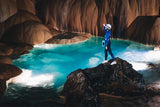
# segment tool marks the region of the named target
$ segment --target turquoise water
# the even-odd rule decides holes
[[[32,86],[53,86],[54,88],[58,88],[62,86],[66,80],[68,74],[75,70],[79,69],[79,68],[83,69],[87,68],[94,67],[103,62],[104,60],[104,47],[102,47],[102,42],[103,38],[99,37],[93,37],[88,40],[84,42],[73,44],[63,45],[51,44],[47,44],[35,45],[33,50],[31,50],[29,54],[23,55],[18,59],[13,61],[14,65],[15,65],[23,69],[23,74],[12,81],[14,83]],[[116,40],[114,39],[110,42],[112,43],[111,47],[113,52],[116,57],[119,57],[131,62],[136,70],[142,70],[147,69],[147,63],[153,62],[156,63],[160,62],[160,58],[158,59],[156,55],[160,54],[158,50],[158,52],[154,52],[152,46],[149,46],[129,41],[120,40]],[[109,55],[108,59],[112,58]]]

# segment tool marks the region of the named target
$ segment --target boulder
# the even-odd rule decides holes
[[[0,23],[4,21],[10,17],[10,16],[14,15],[17,11],[17,7],[16,0],[0,0]]]
[[[2,41],[7,42],[15,43],[19,43],[32,44],[30,45],[36,44],[40,44],[45,42],[52,37],[52,36],[49,29],[44,25],[38,22],[34,21],[26,21],[26,22],[19,24],[16,25],[11,27],[7,30],[5,32],[2,38],[1,39]]]
[[[87,40],[93,35],[85,33],[84,34],[76,33],[71,33],[67,32],[69,33],[65,33],[54,36],[45,43],[54,44],[68,44],[75,43]]]
[[[127,34],[126,32],[127,36],[126,39],[132,40],[138,42],[146,44],[151,44],[149,45],[158,44],[156,43],[160,42],[160,29],[159,31],[160,27],[159,25],[160,23],[160,17],[152,16],[140,16],[138,17],[137,17],[135,21],[127,28]]]
[[[0,56],[8,56],[12,54],[13,53],[13,49],[5,44],[4,43],[0,43]]]
[[[83,70],[81,69],[79,69],[73,72],[68,75],[66,83],[64,84],[63,95],[65,95],[66,96],[68,105],[73,104],[74,106],[86,104],[91,101],[91,105],[95,105],[98,94],[99,93],[104,93],[116,96],[128,97],[132,97],[139,96],[144,94],[146,88],[144,80],[141,74],[140,74],[132,68],[132,65],[125,61],[119,58],[116,58],[116,60],[117,64],[113,65],[110,65],[111,61],[111,60],[107,63],[101,64],[96,67],[92,68],[88,68]]]
[[[1,67],[0,72],[0,80],[7,80],[18,75],[22,73],[22,70],[15,66],[16,65],[6,64],[0,63],[0,69]]]
[[[8,57],[4,56],[0,56],[0,63],[8,64],[12,64],[12,59]]]
[[[23,10],[19,10],[16,14],[8,18],[7,20],[0,24],[0,38],[1,38],[4,32],[9,28],[17,24],[20,24],[26,21],[34,21],[41,22],[39,18],[33,14]]]

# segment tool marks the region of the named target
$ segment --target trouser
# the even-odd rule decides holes
[[[112,52],[111,47],[111,43],[109,42],[107,46],[107,51],[105,48],[105,60],[107,60],[108,55],[108,51],[111,56],[114,61],[115,59],[115,58]]]

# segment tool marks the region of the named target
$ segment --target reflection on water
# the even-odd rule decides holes
[[[31,50],[29,54],[25,55],[22,55],[19,59],[15,60],[14,59],[14,64],[22,69],[23,69],[23,73],[19,76],[13,79],[9,80],[9,83],[14,83],[16,85],[9,86],[11,88],[19,86],[19,88],[22,87],[34,87],[38,86],[43,87],[47,87],[47,86],[55,88],[61,88],[66,80],[67,75],[71,72],[75,70],[80,68],[82,69],[87,68],[94,67],[103,62],[104,58],[104,46],[103,48],[101,42],[104,38],[96,37],[92,37],[87,41],[79,43],[73,44],[63,45],[47,44],[35,45],[33,50]],[[155,72],[150,72],[149,70],[148,63],[154,63],[158,64],[160,61],[160,51],[154,51],[152,46],[148,46],[130,41],[118,40],[113,39],[112,42],[112,49],[115,56],[123,59],[126,60],[132,64],[134,69],[138,70],[141,74],[143,74],[147,84],[151,83],[151,82],[159,80],[159,73]],[[5,95],[9,97],[9,94],[13,93],[8,90]],[[111,59],[110,55],[107,59]]]

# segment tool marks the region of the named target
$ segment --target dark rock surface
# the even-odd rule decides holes
[[[16,65],[6,64],[0,63],[0,69],[1,67],[0,72],[0,80],[8,80],[8,79],[16,76],[22,73],[22,70],[15,66]]]
[[[13,65],[9,64],[0,63],[0,97],[3,95],[6,88],[6,80],[7,80],[13,77],[17,76],[22,73],[22,70],[17,67]]]
[[[0,56],[0,63],[8,64],[12,64],[12,59],[8,57],[4,56]]]
[[[5,44],[4,43],[0,43],[0,55],[3,56],[8,56],[12,54],[13,53],[13,49]]]
[[[159,43],[157,42],[160,41],[160,30],[159,32],[160,26],[159,27],[160,23],[160,17],[152,16],[139,16],[141,17],[137,17],[135,21],[128,27],[127,32],[127,39],[128,39],[142,43],[147,44],[151,44],[151,45]]]
[[[140,74],[133,69],[131,64],[121,59],[117,58],[116,57],[117,64],[111,66],[110,63],[110,62],[103,64],[101,64],[94,68],[89,68],[82,70],[80,69],[75,71],[68,75],[67,80],[64,86],[63,93],[67,98],[67,102],[70,104],[68,105],[73,104],[75,107],[78,103],[78,105],[83,105],[87,100],[87,103],[90,99],[92,101],[96,99],[98,93],[106,93],[111,95],[127,97],[131,97],[143,95],[146,89],[144,80],[141,74]]]

